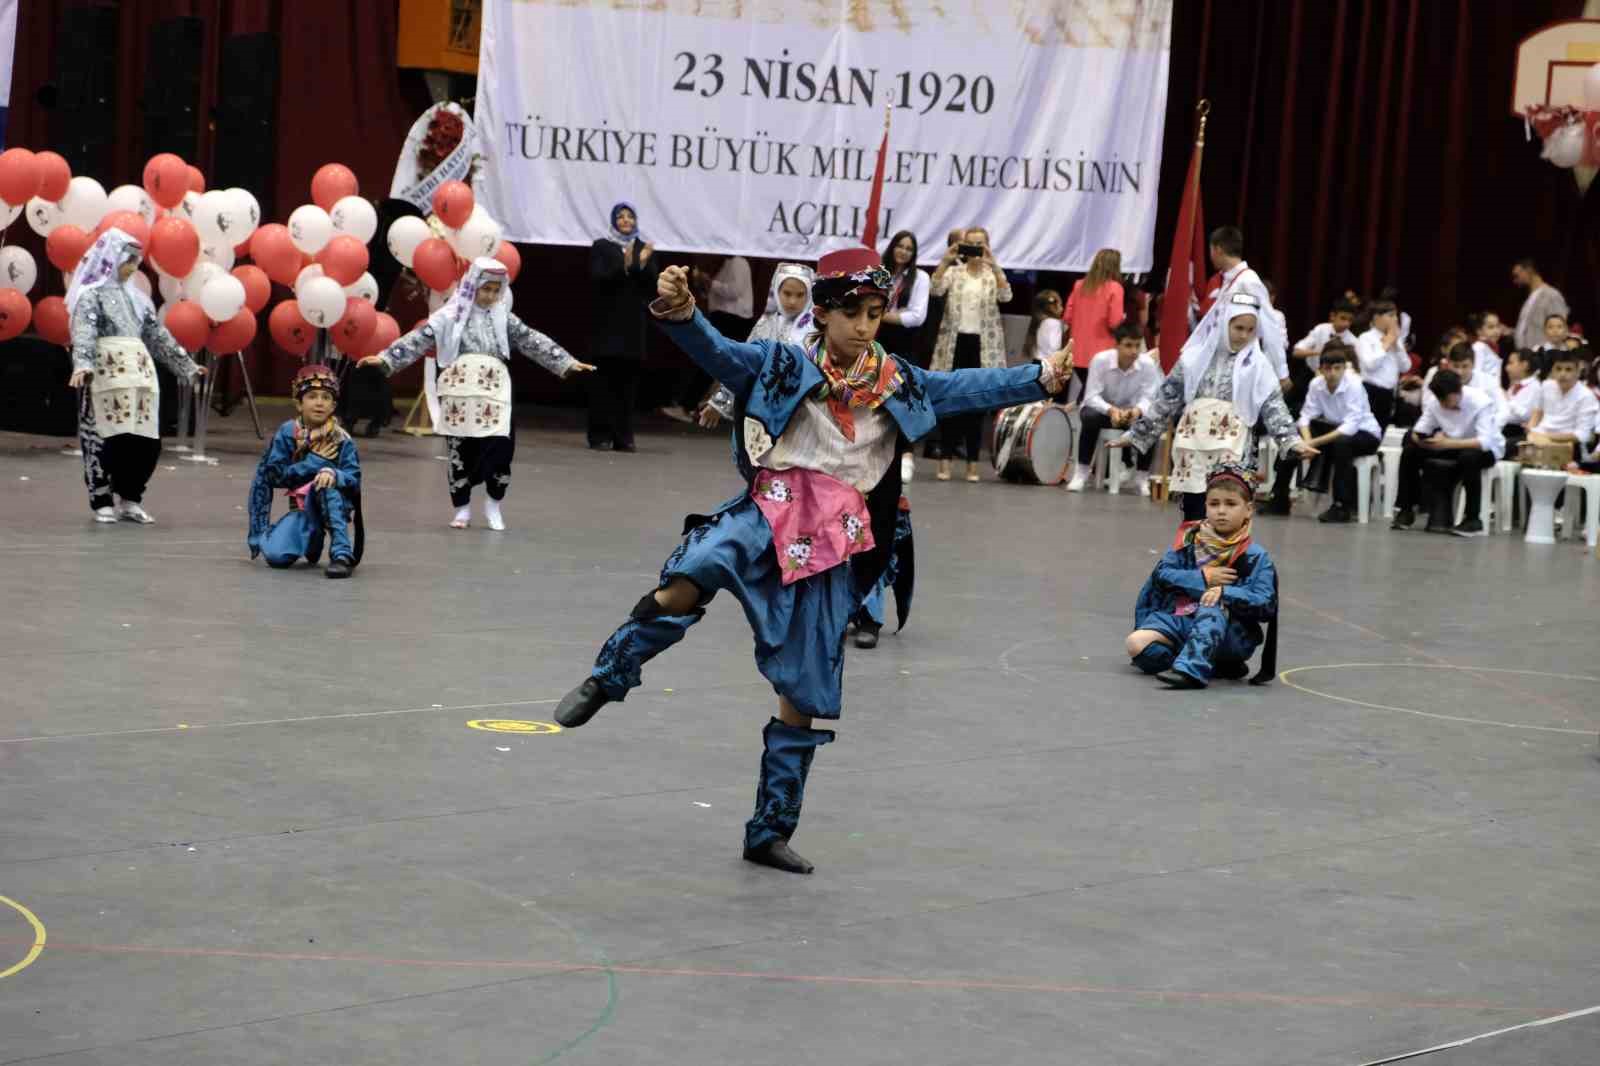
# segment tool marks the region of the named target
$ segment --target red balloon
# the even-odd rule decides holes
[[[33,322],[36,330],[42,338],[53,344],[66,346],[70,339],[70,323],[64,299],[58,296],[49,296],[38,301],[33,312]]]
[[[143,171],[143,187],[155,203],[164,208],[170,209],[179,205],[189,188],[189,166],[178,156],[171,153],[162,153],[150,158]]]
[[[253,313],[258,313],[265,308],[271,293],[271,282],[266,272],[257,266],[248,264],[235,267],[230,273],[242,283],[245,289],[245,305]]]
[[[519,274],[522,265],[520,254],[514,245],[507,241],[502,241],[494,254],[494,258],[506,266],[508,274],[508,280],[514,282]]]
[[[440,238],[428,238],[417,246],[414,253],[413,269],[418,278],[431,289],[441,291],[449,289],[456,279],[456,256],[448,244]]]
[[[148,247],[150,235],[150,226],[138,212],[120,211],[105,216],[97,227],[94,233],[95,238],[109,229],[116,228],[134,238],[144,247]]]
[[[206,191],[206,180],[201,170],[193,165],[187,165],[187,190],[198,194]]]
[[[169,276],[184,278],[191,272],[200,252],[200,241],[198,233],[192,223],[183,219],[169,217],[158,220],[151,229],[147,248],[153,263]]]
[[[435,192],[432,199],[433,212],[447,227],[458,228],[466,223],[472,212],[475,205],[475,197],[470,187],[461,181],[450,181],[442,184]]]
[[[222,353],[230,353],[240,351],[249,345],[257,333],[258,325],[255,314],[246,308],[236,313],[232,318],[211,328],[206,343],[207,348],[213,352]]]
[[[64,224],[57,227],[46,240],[46,254],[49,261],[61,271],[68,272],[72,271],[93,242],[93,238],[78,227],[70,224]]]
[[[341,234],[332,238],[317,255],[316,262],[322,266],[325,275],[334,279],[342,286],[353,285],[367,268],[369,260],[367,246],[353,236]]]
[[[0,290],[0,341],[9,340],[18,336],[27,328],[31,321],[33,310],[32,305],[20,291],[13,289]]]
[[[39,194],[43,175],[34,153],[24,148],[13,148],[0,153],[0,199],[13,206],[25,204],[30,198]]]
[[[377,314],[371,302],[362,298],[351,298],[347,300],[345,315],[330,329],[335,346],[347,355],[354,356],[364,355],[377,326]]]
[[[58,201],[66,195],[72,174],[69,165],[63,156],[51,151],[36,153],[35,159],[40,171],[41,179],[38,195],[41,199],[54,203]]]
[[[209,320],[198,303],[191,300],[181,300],[172,304],[166,314],[165,325],[168,331],[181,346],[192,353],[205,345],[211,329]]]
[[[399,339],[401,332],[398,322],[389,313],[377,312],[374,332],[368,341],[364,355],[379,354],[386,350]]]
[[[273,340],[279,347],[293,355],[303,355],[310,347],[316,336],[316,330],[301,314],[296,300],[290,299],[278,304],[269,316],[269,331]]]
[[[471,265],[470,261],[457,257],[455,264],[455,280],[459,281],[465,276]]]
[[[348,167],[338,163],[329,163],[318,169],[312,178],[311,190],[314,203],[325,211],[331,211],[336,202],[346,196],[356,195],[359,188],[356,176]]]
[[[300,251],[294,246],[287,227],[278,223],[269,223],[260,227],[252,237],[250,243],[250,255],[271,280],[286,286],[292,285],[302,265]]]

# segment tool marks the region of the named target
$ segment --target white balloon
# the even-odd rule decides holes
[[[153,294],[152,285],[149,276],[140,269],[132,275],[130,282],[143,293],[147,297],[153,298]]]
[[[214,190],[200,195],[195,210],[194,223],[205,243],[225,244],[230,248],[243,240],[242,234],[248,224],[243,205],[226,191]]]
[[[333,235],[333,225],[328,213],[316,205],[309,204],[296,208],[290,215],[287,223],[292,242],[302,252],[309,255],[315,255],[326,245]]]
[[[0,249],[0,288],[15,289],[25,295],[32,290],[38,278],[37,264],[33,256],[25,249],[12,245]]]
[[[109,197],[100,182],[88,176],[75,176],[70,181],[68,191],[59,204],[64,221],[77,226],[87,232],[92,232],[107,212]]]
[[[386,242],[390,252],[401,264],[408,268],[413,267],[413,258],[416,247],[425,240],[431,237],[432,233],[424,219],[413,216],[406,216],[398,219],[390,225],[386,238]]]
[[[331,328],[343,317],[347,302],[346,294],[334,279],[323,276],[309,279],[297,292],[298,307],[303,317],[311,324],[319,328]]]
[[[314,278],[324,277],[325,273],[320,264],[312,263],[303,268],[298,274],[292,287],[296,294],[297,298],[304,283]]]
[[[233,212],[243,225],[240,234],[231,234],[230,238],[235,246],[252,236],[259,226],[261,216],[259,203],[256,197],[246,189],[235,187],[225,191],[232,200],[235,208]]]
[[[183,299],[183,280],[158,271],[158,288],[163,300],[167,304],[173,303]]]
[[[242,283],[229,274],[224,273],[210,279],[200,291],[199,301],[207,316],[214,322],[224,322],[232,318],[243,308],[246,294]]]
[[[364,299],[375,304],[378,298],[379,290],[377,282],[369,272],[364,272],[356,282],[344,288],[348,297]]]
[[[1563,126],[1551,133],[1544,142],[1543,157],[1556,166],[1565,169],[1572,168],[1582,161],[1585,148],[1585,132],[1582,123],[1572,123]]]
[[[376,211],[371,203],[356,194],[339,199],[334,205],[330,213],[331,222],[335,230],[354,237],[364,244],[370,243],[376,233],[378,222]]]
[[[181,202],[173,208],[167,211],[168,216],[181,218],[194,224],[201,194],[191,191],[186,192]]]
[[[57,227],[65,222],[59,204],[44,200],[38,197],[32,197],[26,205],[26,216],[29,227],[36,233],[43,237],[48,237]]]
[[[225,242],[213,243],[208,239],[204,239],[200,253],[200,259],[209,262],[215,263],[225,271],[231,270],[235,262],[235,253],[233,247]]]
[[[0,230],[7,228],[20,216],[27,204],[11,205],[0,200]]]
[[[115,187],[108,196],[107,213],[127,211],[139,214],[149,226],[156,220],[157,207],[142,187],[130,184]]]
[[[226,273],[219,265],[200,259],[195,265],[189,275],[183,279],[182,287],[183,299],[196,300],[211,280]]]
[[[481,206],[475,206],[472,214],[463,226],[451,232],[449,242],[460,257],[469,260],[480,257],[491,257],[498,248],[502,237],[501,228]]]

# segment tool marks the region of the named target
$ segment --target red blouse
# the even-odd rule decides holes
[[[1067,302],[1063,318],[1074,344],[1073,361],[1075,367],[1087,368],[1094,355],[1116,346],[1111,331],[1121,324],[1125,318],[1123,286],[1117,281],[1108,281],[1090,295],[1082,292],[1083,280],[1075,283]]]

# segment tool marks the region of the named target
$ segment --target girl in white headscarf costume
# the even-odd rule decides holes
[[[160,322],[150,299],[130,281],[142,257],[142,245],[128,233],[114,228],[103,233],[83,256],[65,298],[70,324],[73,387],[82,386],[79,407],[79,433],[85,480],[96,521],[110,523],[122,519],[147,524],[153,521],[140,502],[161,453],[159,429],[159,386],[152,355],[176,376],[187,381],[204,373]]]
[[[815,273],[810,267],[794,263],[780,263],[774,273],[764,314],[755,324],[747,339],[751,343],[766,340],[799,345],[803,343],[806,334],[814,329],[812,312],[813,306],[812,290]],[[718,383],[705,405],[723,419],[732,419],[734,399],[730,390]],[[785,311],[779,298],[783,283],[797,281],[805,290],[803,305],[793,315]]]
[[[472,487],[483,483],[487,490],[485,514],[490,529],[505,529],[499,505],[509,486],[515,445],[509,360],[513,348],[559,377],[594,368],[576,360],[548,336],[525,325],[511,309],[512,300],[506,266],[494,258],[475,259],[445,305],[379,355],[362,359],[362,365],[377,365],[388,375],[407,367],[431,349],[436,352],[440,415],[438,430],[446,435],[449,451],[447,482],[455,510],[451,528],[466,528],[470,520]]]
[[[1213,469],[1224,464],[1238,464],[1254,473],[1257,460],[1255,429],[1259,421],[1286,455],[1291,449],[1306,450],[1283,398],[1276,370],[1260,343],[1261,303],[1253,296],[1238,292],[1224,297],[1221,313],[1206,316],[1190,337],[1147,410],[1116,443],[1131,446],[1143,453],[1153,447],[1172,419],[1179,416],[1174,436],[1170,492],[1182,494],[1185,520],[1204,520],[1205,483]],[[1248,338],[1236,348],[1230,337],[1230,325],[1241,316],[1250,316],[1255,324]]]

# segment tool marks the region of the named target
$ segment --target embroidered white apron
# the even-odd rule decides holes
[[[474,353],[460,355],[446,367],[439,370],[437,378],[440,414],[436,431],[449,436],[469,438],[510,436],[512,396],[509,368],[500,360],[488,355]]]
[[[105,337],[97,340],[94,371],[90,386],[97,434],[103,439],[119,435],[134,435],[158,440],[159,383],[151,356],[141,339],[129,337]]]
[[[1221,398],[1196,399],[1188,405],[1177,426],[1173,442],[1173,462],[1170,491],[1203,494],[1209,474],[1220,465],[1240,462],[1247,442],[1248,430],[1230,402]]]

